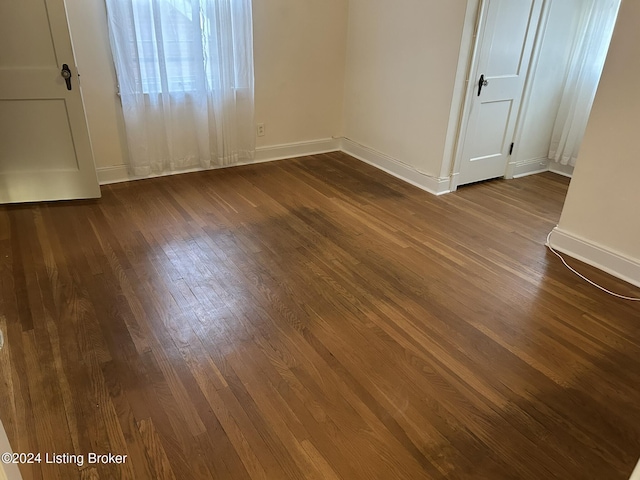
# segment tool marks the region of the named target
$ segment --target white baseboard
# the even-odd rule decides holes
[[[549,171],[558,174],[562,175],[566,177],[572,178],[574,167],[567,165],[563,165],[553,161],[549,161]]]
[[[549,167],[549,162],[547,158],[535,158],[524,161],[516,162],[512,167],[512,178],[520,178],[526,176],[540,173],[548,171]]]
[[[147,176],[138,176],[130,174],[126,165],[121,165],[109,167],[98,168],[97,171],[98,180],[100,185],[105,185],[117,183],[169,176],[215,169],[244,165],[258,162],[252,161],[250,162],[244,162],[224,167],[215,167],[208,169],[200,167],[191,168],[175,171],[166,172],[159,174],[151,174]]]
[[[255,160],[234,165],[233,166],[265,162],[337,151],[342,151],[358,159],[428,192],[436,195],[440,195],[449,192],[449,178],[438,178],[427,175],[387,155],[357,143],[345,138],[330,138],[313,141],[262,147],[256,148]],[[141,177],[131,176],[126,165],[97,168],[99,184],[104,185],[140,179]],[[187,173],[205,170],[201,168],[196,168],[154,176],[150,177],[169,175],[176,173]]]
[[[260,147],[256,149],[255,158],[250,161],[240,162],[227,167],[231,167],[286,159],[330,152],[340,150],[341,143],[341,139],[337,138],[328,138],[319,140],[272,146]],[[178,172],[169,172],[157,175],[151,175],[147,177],[138,177],[130,174],[126,165],[115,165],[117,166],[102,167],[97,169],[98,180],[100,185],[104,185],[148,178],[201,171],[208,170],[200,167],[182,170]],[[215,168],[224,168],[226,167],[213,167]]]
[[[260,147],[256,149],[255,162],[264,162],[325,153],[341,150],[341,138],[328,138],[318,140],[303,142],[270,146]]]
[[[129,181],[132,179],[129,174],[128,169],[126,165],[115,165],[117,166],[101,167],[96,169],[97,173],[98,181],[100,185],[105,185]]]
[[[419,188],[435,195],[439,195],[449,193],[450,178],[439,178],[427,175],[417,170],[413,167],[403,163],[387,155],[357,143],[347,138],[343,138],[341,148],[343,152],[384,171],[398,178]]]
[[[564,231],[557,227],[553,231],[550,239],[550,243],[553,248],[572,257],[606,272],[631,284],[640,287],[640,260],[629,258],[621,254]]]

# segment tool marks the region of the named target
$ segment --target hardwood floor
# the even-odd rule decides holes
[[[20,466],[24,479],[346,479],[628,479],[640,453],[640,306],[614,299],[573,276],[543,245],[559,217],[568,180],[552,174],[472,185],[444,197],[434,197],[340,153],[265,164],[148,180],[104,187],[102,200],[0,207],[0,328],[7,336],[0,357],[0,416],[15,452],[84,454],[85,464],[37,464]],[[639,295],[637,290],[591,268],[577,264],[593,279],[624,294]],[[87,464],[89,452],[128,455],[124,464]]]

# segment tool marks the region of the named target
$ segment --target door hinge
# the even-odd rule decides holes
[[[509,153],[509,155],[512,155],[514,147],[514,143],[511,143]]]

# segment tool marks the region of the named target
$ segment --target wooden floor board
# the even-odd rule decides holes
[[[101,200],[0,207],[0,325],[7,341],[0,355],[0,416],[15,451],[70,454],[109,453],[128,455],[125,465],[22,465],[24,479],[400,479],[627,479],[640,453],[640,313],[637,305],[607,296],[572,274],[545,247],[546,236],[559,219],[569,179],[548,173],[508,181],[498,180],[462,187],[455,193],[437,198],[339,152],[272,163],[105,186]],[[623,294],[639,295],[635,288],[572,259],[581,272]]]

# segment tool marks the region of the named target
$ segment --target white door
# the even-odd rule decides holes
[[[484,0],[482,8],[474,64],[467,94],[467,102],[470,106],[467,123],[462,138],[462,154],[457,186],[505,175],[516,123],[542,6],[542,0]]]
[[[0,203],[21,202],[100,197],[100,191],[97,179],[73,54],[63,0],[1,0],[0,5]],[[65,64],[69,67],[71,91],[67,89],[67,83],[61,73]]]

